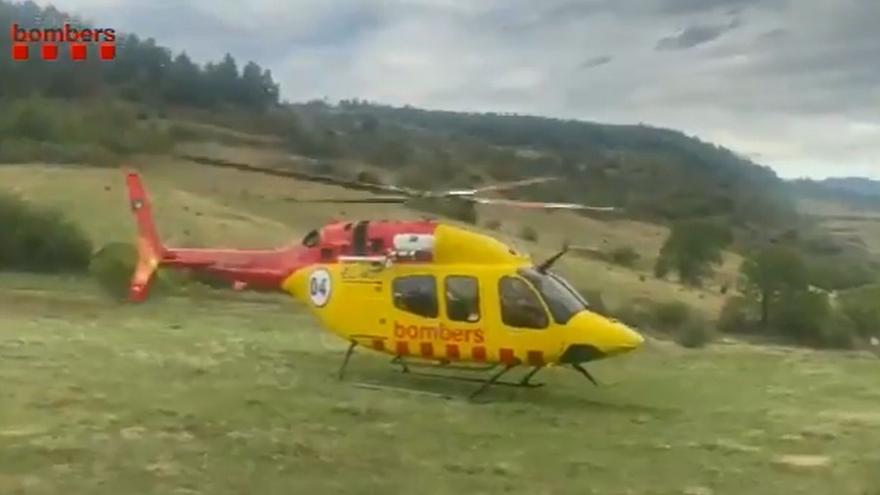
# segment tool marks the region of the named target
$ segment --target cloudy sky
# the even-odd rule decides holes
[[[880,0],[257,0],[54,0],[56,7],[82,15],[96,24],[156,38],[160,43],[204,61],[230,53],[240,60],[251,59],[272,70],[287,100],[358,97],[381,102],[451,110],[506,111],[616,123],[641,123],[674,128],[726,146],[770,166],[786,177],[860,175],[880,179]]]

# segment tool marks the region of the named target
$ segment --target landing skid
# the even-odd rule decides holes
[[[487,380],[475,377],[454,376],[435,373],[415,372],[408,372],[413,376],[433,378],[472,383],[487,383]],[[534,383],[512,382],[497,380],[491,384],[495,385],[522,388],[538,388],[544,386],[544,383]]]
[[[479,366],[454,365],[447,362],[408,362],[401,356],[396,356],[390,363],[401,366],[401,372],[415,376],[473,383],[478,383],[482,385],[469,395],[469,399],[473,400],[494,385],[521,388],[538,388],[545,385],[541,383],[531,383],[530,380],[545,366],[535,366],[518,382],[501,381],[500,378],[519,365],[520,363],[506,364],[487,379],[431,373],[411,371],[410,367],[419,368],[428,368],[474,372],[482,372],[495,370],[502,365],[494,364]],[[393,390],[424,394],[444,398],[451,398],[447,395],[410,389],[403,387],[397,387],[364,383],[355,383],[358,387],[379,390]],[[338,372],[338,378],[342,380],[351,357],[358,344],[352,341],[347,349],[342,363]],[[579,363],[575,363],[571,366],[595,385],[599,385],[595,378]]]
[[[408,373],[410,368],[428,368],[474,372],[489,371],[498,367],[498,364],[491,364],[480,366],[456,365],[446,361],[434,362],[436,361],[409,361],[400,356],[397,356],[391,360],[391,364],[401,366],[403,372]]]
[[[354,382],[353,385],[359,388],[382,391],[400,392],[425,396],[433,397],[446,400],[453,400],[455,397],[451,395],[432,392],[411,388],[382,385],[364,382]]]

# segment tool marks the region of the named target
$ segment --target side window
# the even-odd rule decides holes
[[[526,282],[519,278],[505,276],[499,282],[499,291],[502,320],[504,324],[512,327],[540,329],[546,328],[549,323],[547,314],[536,293]]]
[[[448,276],[445,280],[445,296],[446,300],[447,316],[451,321],[470,322],[476,322],[480,320],[479,294],[479,284],[476,278],[468,276]]]
[[[416,275],[395,278],[392,284],[393,300],[395,307],[404,311],[428,318],[436,318],[439,313],[435,278],[430,275]]]

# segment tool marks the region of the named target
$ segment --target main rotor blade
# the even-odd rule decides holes
[[[556,203],[536,202],[489,198],[467,197],[462,197],[462,199],[485,205],[498,205],[509,206],[532,209],[565,210],[599,211],[606,212],[617,211],[616,207],[606,207],[590,206],[572,203]]]
[[[473,196],[480,193],[507,190],[525,186],[559,180],[559,177],[537,177],[522,180],[499,183],[467,190],[452,190],[441,193],[447,196],[457,197],[464,196]]]
[[[331,204],[403,204],[411,200],[405,196],[387,196],[385,197],[355,198],[316,198],[312,199],[308,198],[301,199],[297,198],[287,198],[287,202],[308,203]]]
[[[312,174],[306,172],[259,167],[247,164],[205,157],[183,154],[179,157],[195,162],[219,167],[230,168],[250,172],[260,173],[266,175],[291,178],[307,181],[340,186],[348,189],[378,193],[394,193],[411,196],[416,194],[411,191],[397,186],[365,182],[320,174]]]

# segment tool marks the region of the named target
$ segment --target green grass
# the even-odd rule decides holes
[[[260,296],[237,302],[218,299],[158,298],[138,307],[105,302],[86,281],[16,275],[0,277],[0,493],[69,494],[383,493],[714,494],[876,494],[880,487],[880,391],[877,387],[878,360],[869,355],[727,345],[692,351],[654,341],[634,354],[590,366],[604,386],[595,388],[575,373],[555,368],[539,375],[549,386],[532,390],[492,390],[493,403],[480,405],[402,392],[365,390],[354,385],[358,380],[464,397],[471,385],[407,377],[392,370],[383,356],[365,352],[354,356],[346,382],[334,378],[345,344],[317,329],[312,318],[282,297]],[[818,468],[794,465],[817,460]]]

